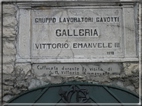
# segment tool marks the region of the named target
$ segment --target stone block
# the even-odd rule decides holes
[[[109,78],[112,79],[116,79],[120,78],[120,75],[110,75]]]
[[[16,10],[15,6],[11,4],[12,5],[8,4],[7,5],[3,5],[3,14],[6,15],[15,15],[16,11]]]
[[[4,27],[3,30],[3,37],[15,37],[16,36],[16,32],[14,28],[10,27]]]
[[[14,69],[14,66],[11,64],[3,64],[3,73],[12,73]]]
[[[15,26],[17,23],[17,21],[15,17],[13,16],[7,16],[5,17],[4,15],[3,20],[3,26],[6,27],[15,27]]]
[[[61,83],[62,81],[62,77],[58,76],[52,76],[51,79],[51,83]]]
[[[125,79],[123,83],[124,83],[125,87],[126,86],[132,85],[132,84],[128,78],[126,79]]]
[[[126,87],[128,90],[134,91],[135,90],[134,86],[131,85]]]
[[[25,74],[31,70],[31,64],[29,63],[17,63],[15,66],[15,70],[19,71],[23,71]]]
[[[21,80],[17,81],[16,87],[17,86],[19,88],[27,88],[28,86],[28,82],[27,82],[23,80],[19,81]]]
[[[139,88],[139,82],[135,83],[134,84],[135,88]]]
[[[11,42],[4,42],[3,47],[3,55],[15,55],[16,53],[16,49],[13,43]]]
[[[19,95],[20,91],[18,88],[13,88],[15,89],[11,89],[12,93],[17,95],[18,93]]]
[[[1,57],[3,58],[3,63],[13,63],[15,60],[15,56],[5,56]]]
[[[11,99],[13,96],[9,95],[5,95],[3,98],[3,102],[4,100],[5,102]]]
[[[11,74],[5,73],[3,75],[3,82],[12,81],[16,78],[14,77],[12,77]]]
[[[123,82],[119,81],[116,83],[119,87],[124,87]]]
[[[36,79],[32,79],[29,85],[28,89],[31,89],[43,86],[47,84],[47,83],[44,82],[40,80]]]
[[[51,81],[51,77],[49,76],[44,76],[46,77],[42,77],[41,80],[47,83],[50,83]]]
[[[14,88],[12,87],[14,86],[5,86],[4,84],[3,89],[5,91],[9,91]]]
[[[139,94],[139,89],[136,89],[136,93]]]
[[[132,76],[134,72],[135,73],[139,72],[139,64],[137,63],[125,63],[123,64],[124,68],[124,71],[127,76]]]
[[[3,84],[8,86],[9,87],[10,87],[13,86],[11,87],[15,86],[15,81],[13,80],[8,80],[4,79]]]

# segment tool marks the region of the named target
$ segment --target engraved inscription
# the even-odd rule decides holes
[[[53,8],[52,10],[48,9],[44,10],[32,10],[32,41],[31,45],[32,49],[31,54],[33,58],[56,58],[61,59],[88,58],[93,57],[91,58],[95,58],[114,57],[124,57],[124,51],[122,46],[123,42],[122,25],[121,8],[115,9],[99,9],[87,8],[89,9],[83,8],[85,9],[78,8],[72,9],[68,8],[62,9],[64,8],[58,8],[60,9]],[[71,12],[74,11],[75,13]]]
[[[87,75],[96,76],[111,75],[111,74],[114,75],[120,74],[122,66],[121,64],[117,63],[118,64],[114,63],[96,63],[94,64],[33,64],[33,69],[38,76],[40,76],[44,74],[52,76],[53,75],[67,76],[70,75],[68,76],[80,75],[84,75],[82,76]]]

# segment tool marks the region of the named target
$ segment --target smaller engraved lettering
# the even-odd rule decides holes
[[[35,18],[35,23],[55,23],[56,22],[56,18]]]
[[[96,17],[96,22],[119,22],[119,17]]]

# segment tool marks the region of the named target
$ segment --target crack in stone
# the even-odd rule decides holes
[[[56,60],[57,60],[62,51],[62,48],[58,54],[57,53]]]
[[[71,48],[70,46],[71,53],[72,51],[73,59],[74,61],[74,53],[72,49]]]

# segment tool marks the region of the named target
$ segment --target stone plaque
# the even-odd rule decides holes
[[[19,11],[23,14],[20,14],[20,21],[21,25],[19,35],[20,33],[19,44],[19,59],[25,59],[23,58],[30,59],[27,61],[32,61],[37,63],[42,62],[98,62],[102,61],[107,62],[114,61],[118,62],[127,61],[138,61],[137,50],[137,45],[136,41],[137,41],[135,28],[134,7],[130,5],[126,7],[114,6],[110,7],[106,6],[97,6],[91,7],[93,6],[73,7],[53,7],[33,8],[29,10],[23,9]],[[24,17],[29,17],[31,18],[21,18]],[[23,27],[26,30],[22,30]],[[24,48],[25,50],[20,49]]]
[[[94,63],[88,64],[89,63],[80,64],[76,63],[78,64],[33,64],[33,67],[32,65],[33,70],[37,76],[47,75],[52,76],[56,76],[54,75],[61,76],[74,76],[78,75],[85,76],[97,76],[112,75],[116,75],[120,74],[120,73],[122,69],[122,64],[116,63],[98,63],[92,64]]]
[[[81,8],[73,9],[68,9],[70,8],[62,9],[56,9],[52,8],[54,9],[38,10],[33,10],[32,13],[32,56],[40,58],[44,57],[55,58],[78,58],[82,57],[86,58],[91,57],[123,57],[123,48],[122,43],[123,45],[122,23],[121,9],[95,9],[91,8],[87,9],[79,9]]]

